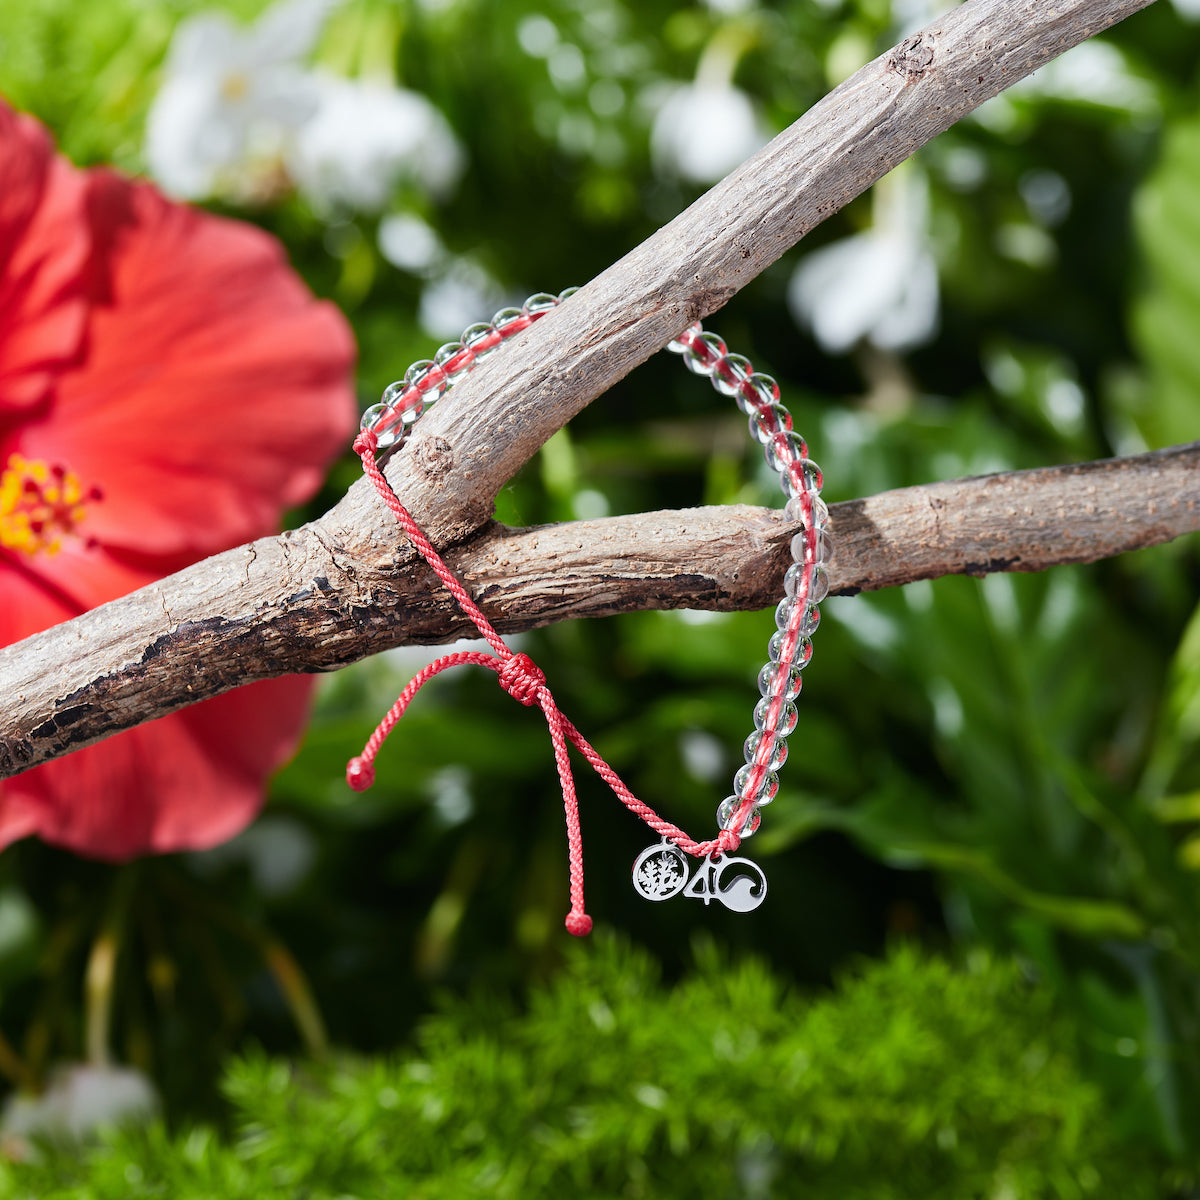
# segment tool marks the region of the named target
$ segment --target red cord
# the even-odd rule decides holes
[[[740,845],[740,837],[732,830],[722,830],[717,839],[698,843],[635,797],[607,762],[560,711],[540,669],[523,653],[513,654],[459,580],[452,573],[396,495],[375,461],[376,436],[371,430],[360,433],[353,444],[366,473],[412,543],[495,652],[463,651],[448,654],[427,665],[413,677],[366,743],[363,752],[347,763],[346,780],[355,791],[364,791],[374,783],[374,760],[384,741],[421,687],[438,673],[458,665],[479,665],[496,672],[501,687],[523,705],[539,707],[545,716],[552,741],[562,791],[568,840],[571,908],[565,922],[568,932],[581,937],[591,932],[592,920],[584,910],[584,876],[582,838],[576,792],[566,744],[572,743],[620,800],[650,827],[691,855],[702,857],[718,852],[734,853]]]

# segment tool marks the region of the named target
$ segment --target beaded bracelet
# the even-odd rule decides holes
[[[795,730],[802,669],[812,659],[811,637],[820,621],[819,603],[828,595],[829,511],[820,497],[823,478],[780,400],[779,385],[695,322],[667,346],[694,373],[706,376],[748,416],[751,435],[762,445],[767,463],[779,475],[786,498],[785,516],[802,527],[790,543],[793,560],[784,577],[785,594],[776,611],[777,630],[768,643],[768,661],[758,676],[760,699],[753,712],[755,730],[744,742],[745,764],[735,774],[733,792],[717,808],[718,837],[700,844],[638,800],[558,708],[541,672],[525,654],[513,654],[397,498],[377,464],[376,451],[396,448],[420,415],[478,363],[574,293],[574,287],[558,295],[535,294],[520,308],[501,309],[490,322],[470,326],[459,341],[440,348],[433,359],[416,363],[364,413],[355,446],[365,470],[413,544],[495,652],[453,652],[428,665],[413,678],[347,770],[347,782],[358,791],[372,785],[374,756],[417,692],[431,677],[454,665],[480,665],[496,672],[502,687],[522,703],[540,707],[547,720],[563,792],[570,856],[571,909],[565,924],[577,936],[589,932],[592,924],[583,907],[582,839],[566,744],[573,743],[626,806],[660,834],[662,840],[643,851],[633,863],[633,888],[647,900],[663,901],[681,893],[708,903],[715,899],[734,911],[750,911],[763,902],[767,888],[765,875],[752,860],[733,856],[742,841],[759,829],[762,808],[773,801],[779,788],[778,771],[788,756],[786,738]],[[690,881],[686,854],[703,860]]]

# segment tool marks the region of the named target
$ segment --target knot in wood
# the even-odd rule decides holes
[[[436,436],[419,442],[415,449],[414,455],[416,468],[423,476],[432,481],[439,480],[451,471],[454,465],[453,447],[443,436]]]
[[[908,83],[916,82],[931,70],[934,56],[934,50],[930,40],[924,35],[919,33],[910,36],[893,49],[888,59],[888,68],[898,74]]]

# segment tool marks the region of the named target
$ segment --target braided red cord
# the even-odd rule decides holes
[[[572,743],[625,806],[663,837],[694,857],[736,852],[741,838],[731,830],[722,830],[718,838],[699,843],[637,799],[603,757],[590,745],[558,707],[540,669],[523,653],[513,654],[459,580],[453,574],[396,495],[375,461],[376,436],[371,430],[360,433],[353,444],[366,473],[412,543],[496,653],[457,651],[433,661],[413,677],[365,744],[363,752],[347,763],[346,782],[357,791],[367,790],[375,780],[374,760],[384,741],[421,687],[438,673],[458,665],[479,665],[496,672],[501,687],[522,704],[539,707],[547,721],[562,790],[568,842],[571,909],[564,923],[569,932],[579,937],[591,932],[592,920],[584,910],[584,877],[582,839],[577,797],[566,744]]]

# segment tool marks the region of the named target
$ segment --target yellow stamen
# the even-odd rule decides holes
[[[42,552],[52,556],[61,549],[65,537],[80,537],[77,526],[86,518],[88,503],[102,498],[99,489],[93,486],[85,492],[77,476],[59,464],[49,465],[42,460],[28,460],[14,452],[9,458],[6,469],[0,473],[0,547],[32,555]]]

